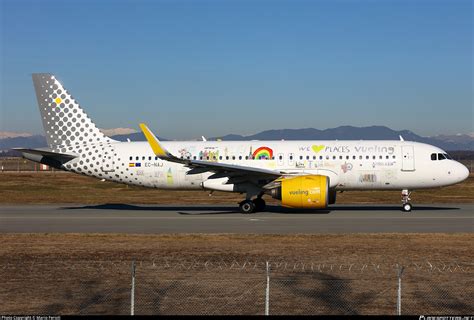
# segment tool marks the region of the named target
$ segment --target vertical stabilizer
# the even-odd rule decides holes
[[[38,73],[32,75],[33,82],[46,136],[47,142],[51,149],[58,151],[74,150],[84,145],[88,145],[114,141],[103,134],[96,126],[84,111],[79,104],[52,74],[44,73]]]

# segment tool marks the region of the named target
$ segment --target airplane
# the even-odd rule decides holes
[[[248,214],[265,210],[264,194],[280,200],[283,207],[302,209],[323,209],[336,202],[336,192],[356,190],[402,190],[402,211],[409,212],[413,209],[410,200],[411,190],[447,186],[461,182],[469,176],[469,171],[465,166],[454,160],[440,148],[422,143],[401,140],[341,141],[208,141],[204,138],[200,141],[160,141],[144,123],[139,125],[147,141],[133,142],[120,142],[106,136],[99,130],[76,100],[63,86],[54,75],[47,73],[34,73],[32,79],[49,148],[30,149],[16,148],[24,158],[59,169],[114,182],[160,189],[201,190],[235,192],[245,194],[245,198],[239,205],[240,213]]]

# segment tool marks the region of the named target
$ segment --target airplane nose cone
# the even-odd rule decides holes
[[[467,167],[460,163],[459,164],[459,175],[460,181],[463,181],[468,178],[470,173]]]

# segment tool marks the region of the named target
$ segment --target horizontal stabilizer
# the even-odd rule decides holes
[[[13,150],[21,152],[23,157],[30,160],[51,166],[56,168],[60,168],[62,164],[63,164],[77,157],[78,155],[53,152],[49,150],[37,149],[13,148]]]

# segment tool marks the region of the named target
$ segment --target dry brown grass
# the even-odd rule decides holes
[[[0,238],[0,302],[0,313],[120,313],[129,313],[130,261],[137,260],[137,313],[198,313],[262,314],[265,288],[265,274],[263,269],[236,272],[229,269],[230,262],[263,262],[299,264],[298,270],[272,271],[271,294],[271,313],[395,314],[397,280],[395,270],[386,267],[398,263],[411,267],[405,271],[403,283],[403,304],[405,313],[470,313],[473,283],[472,263],[474,256],[472,248],[474,234],[362,234],[340,235],[189,235],[37,234],[2,234]],[[227,262],[227,267],[208,270],[204,268],[188,268],[194,261]],[[444,264],[464,267],[464,271],[433,272],[427,269],[428,262],[440,266]],[[301,271],[302,262],[336,266],[333,271],[327,268],[321,272]],[[348,271],[349,264],[370,266],[365,272]],[[424,265],[420,271],[413,269],[414,264]],[[378,272],[373,269],[374,264],[382,267]],[[338,265],[345,265],[344,270],[338,270]],[[167,269],[165,263],[173,267]]]
[[[175,191],[151,189],[101,181],[93,178],[62,172],[53,173],[49,172],[30,173],[0,173],[0,204],[37,204],[60,203],[79,203],[88,204],[111,203],[152,204],[221,204],[238,203],[244,198],[241,194],[214,192],[210,198],[208,191]],[[436,189],[414,191],[412,200],[417,203],[474,203],[474,178],[472,174],[467,180],[457,185]],[[400,191],[352,191],[337,194],[337,203],[398,203],[400,199]],[[266,201],[270,204],[278,204],[279,202],[267,196]]]

